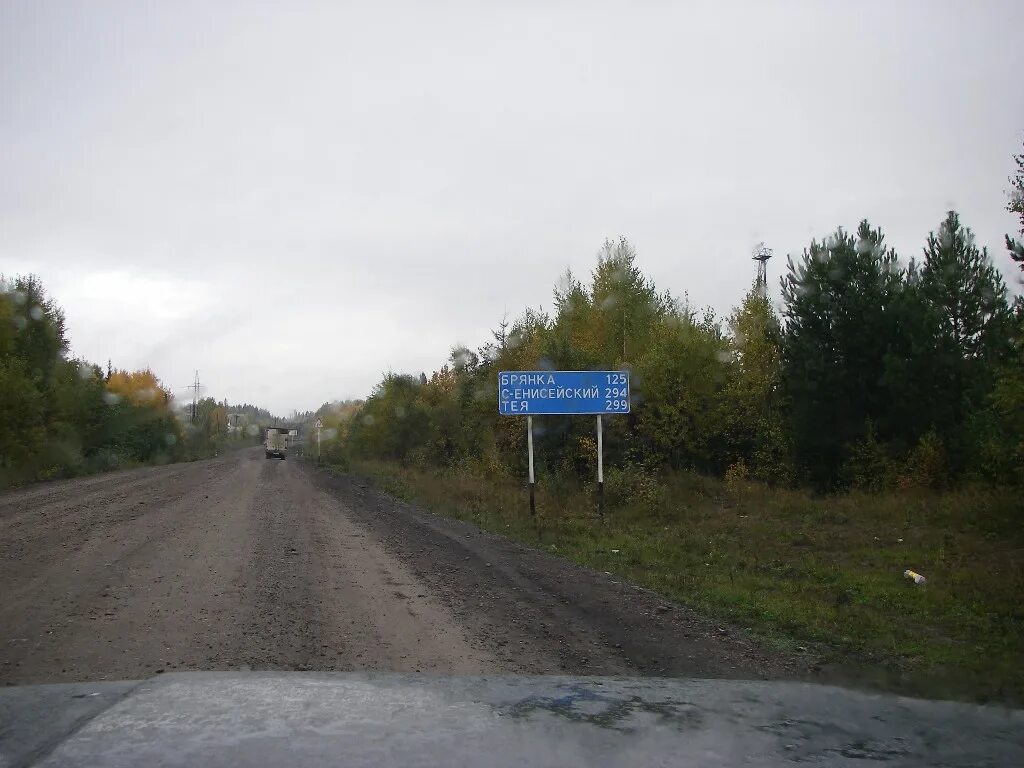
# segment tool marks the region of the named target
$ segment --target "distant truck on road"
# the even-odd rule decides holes
[[[286,458],[290,440],[287,432],[273,428],[266,429],[265,443],[265,453],[267,460],[274,456],[284,460]]]

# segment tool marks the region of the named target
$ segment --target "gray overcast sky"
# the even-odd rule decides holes
[[[769,266],[774,284],[789,253],[799,253],[811,239],[868,216],[905,258],[916,254],[949,207],[956,207],[1009,276],[1002,238],[1016,223],[1004,208],[1012,159],[1024,140],[1023,2],[523,2],[411,3],[39,2],[0,3],[0,272],[38,274],[67,312],[74,354],[129,369],[148,365],[180,394],[197,367],[211,396],[262,404],[279,413],[316,407],[325,400],[365,395],[386,369],[415,372],[439,367],[456,341],[477,347],[505,313],[550,303],[551,288],[567,265],[586,277],[603,238],[626,235],[638,249],[641,266],[660,286],[726,313],[752,281],[751,246],[764,239],[778,256]]]

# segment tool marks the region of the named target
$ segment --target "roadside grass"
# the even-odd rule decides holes
[[[802,491],[774,490],[752,482],[727,482],[682,472],[661,479],[657,499],[609,506],[602,522],[596,518],[593,489],[561,481],[537,485],[537,519],[530,519],[523,483],[470,470],[455,472],[358,461],[350,469],[373,480],[383,490],[435,511],[510,537],[650,589],[709,614],[744,625],[778,648],[796,649],[804,646],[839,677],[909,694],[1024,704],[1024,537],[1021,499],[1013,490],[978,487],[939,494],[912,491],[818,497]],[[927,583],[919,586],[902,577],[907,567],[926,575]]]

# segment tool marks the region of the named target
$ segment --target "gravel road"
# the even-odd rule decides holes
[[[0,682],[7,684],[143,678],[169,670],[377,670],[438,673],[550,673],[783,679],[808,676],[807,660],[763,648],[744,634],[607,576],[419,509],[381,493],[358,478],[330,474],[294,460],[265,460],[261,449],[248,449],[207,461],[127,471],[38,485],[0,495]]]

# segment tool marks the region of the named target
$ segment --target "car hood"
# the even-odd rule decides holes
[[[533,766],[624,765],[765,766],[791,762],[807,765],[862,765],[880,760],[890,765],[1024,765],[1024,711],[867,693],[807,683],[559,677],[445,677],[299,672],[217,672],[166,674],[144,681],[22,686],[0,690],[0,766],[327,766],[526,765]]]

